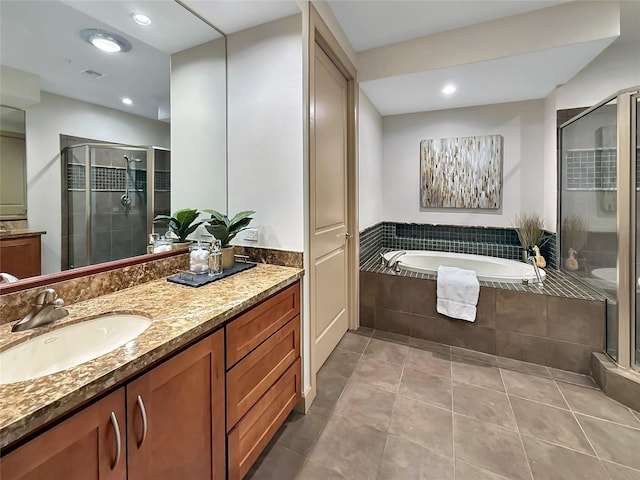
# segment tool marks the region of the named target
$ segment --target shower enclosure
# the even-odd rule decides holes
[[[559,139],[559,237],[561,269],[580,279],[598,291],[606,300],[606,351],[621,367],[638,369],[640,365],[640,270],[637,265],[640,260],[640,246],[637,214],[640,209],[640,170],[637,166],[639,158],[638,140],[640,136],[638,120],[639,86],[615,94],[560,126]]]
[[[170,151],[156,147],[138,147],[116,144],[84,143],[64,148],[62,152],[63,168],[62,237],[62,269],[70,269],[129,257],[147,253],[148,238],[153,229],[153,217],[158,214],[168,214],[170,207]]]

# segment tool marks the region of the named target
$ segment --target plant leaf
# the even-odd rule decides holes
[[[158,215],[154,218],[153,223],[168,223],[169,221],[172,217],[171,217],[167,215]]]
[[[205,209],[204,212],[211,214],[211,218],[217,220],[216,224],[223,224],[227,226],[229,225],[229,220],[227,216],[215,210],[211,209]]]
[[[236,223],[243,219],[252,215],[256,213],[255,211],[242,211],[237,214],[232,218],[230,222],[230,226],[232,226]]]
[[[224,225],[219,225],[205,224],[205,229],[210,233],[218,240],[220,240],[223,246],[228,245],[229,237],[229,232],[228,228]]]

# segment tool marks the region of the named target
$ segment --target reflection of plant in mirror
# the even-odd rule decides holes
[[[211,214],[211,218],[205,222],[205,227],[208,232],[212,234],[217,239],[221,241],[223,247],[228,247],[231,240],[240,232],[246,229],[253,219],[250,216],[257,212],[253,211],[242,211],[235,215],[231,220],[225,215],[211,209],[206,209],[202,211]]]
[[[586,245],[587,241],[587,231],[588,227],[586,217],[579,215],[571,215],[573,216],[568,216],[563,219],[561,233],[563,240],[563,244],[567,247],[576,251],[577,252],[581,252]]]
[[[521,245],[525,250],[529,250],[534,246],[541,246],[544,234],[543,225],[544,227],[544,222],[541,216],[536,213],[531,214],[518,214],[515,219],[516,229]]]
[[[173,216],[161,215],[157,215],[154,219],[154,223],[161,224],[166,224],[171,232],[177,236],[179,242],[186,242],[188,236],[195,231],[197,227],[203,223],[203,221],[195,222],[199,215],[199,212],[195,209],[182,209],[174,213]]]

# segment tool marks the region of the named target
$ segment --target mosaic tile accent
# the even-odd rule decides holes
[[[92,190],[101,191],[125,191],[125,181],[126,169],[117,167],[91,166],[91,172],[92,176],[91,181],[91,186]],[[67,186],[69,190],[85,190],[85,165],[69,163],[67,167]],[[130,171],[130,189],[138,191],[145,191],[147,186],[147,171],[134,169]],[[155,187],[156,191],[170,191],[171,187],[170,176],[170,171],[154,171]],[[133,183],[136,188],[131,188]]]
[[[360,232],[360,259],[361,265],[370,256],[371,252],[382,246],[394,250],[400,249],[444,251],[482,255],[517,260],[522,260],[523,250],[520,245],[516,230],[509,228],[451,226],[382,222]],[[557,268],[556,241],[556,234],[546,232],[545,242],[541,247],[541,252],[550,268]]]
[[[566,188],[569,190],[611,190],[616,188],[617,174],[617,154],[615,148],[590,149],[568,150],[565,159],[567,171],[566,172]]]
[[[558,297],[602,301],[604,297],[584,284],[561,271],[550,268],[544,269],[547,275],[543,286],[531,285],[526,285],[514,283],[488,282],[481,281],[479,285],[493,288],[514,291],[526,292]],[[362,271],[414,278],[436,280],[436,275],[424,274],[415,272],[403,271],[396,273],[389,269],[382,266],[379,259],[381,253],[386,253],[395,250],[394,248],[382,247],[372,253],[364,262],[361,262],[360,269]]]

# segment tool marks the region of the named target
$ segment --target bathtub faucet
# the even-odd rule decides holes
[[[387,260],[387,265],[385,265],[389,268],[392,268],[396,273],[400,272],[399,261],[400,257],[402,257],[405,253],[406,255],[406,251],[396,252],[392,257]]]
[[[536,257],[534,256],[530,256],[527,258],[527,262],[532,264],[537,280],[535,283],[542,285],[543,283],[539,268],[537,264]]]

